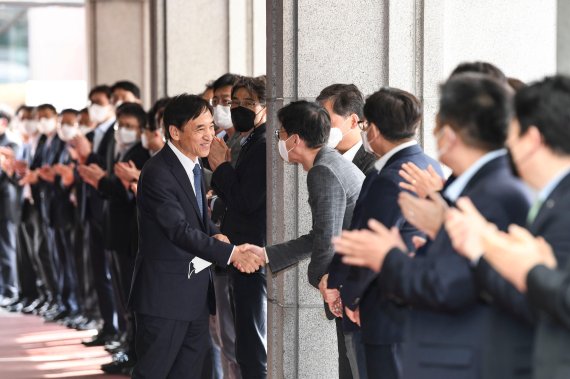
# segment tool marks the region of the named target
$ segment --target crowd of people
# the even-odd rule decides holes
[[[339,379],[394,378],[570,378],[565,348],[570,344],[570,284],[566,248],[570,247],[566,223],[570,184],[570,77],[555,76],[527,85],[485,62],[460,64],[440,87],[440,101],[433,133],[437,148],[437,160],[425,154],[416,139],[423,115],[421,100],[405,90],[385,87],[365,98],[354,84],[334,84],[324,88],[314,102],[295,101],[278,110],[274,147],[284,162],[300,165],[307,174],[308,203],[312,219],[311,232],[290,241],[267,246],[266,78],[226,74],[208,84],[202,94],[159,99],[147,113],[141,106],[139,87],[127,80],[91,88],[87,109],[58,111],[50,104],[20,107],[14,116],[0,112],[0,265],[0,305],[11,312],[32,313],[75,329],[99,329],[85,346],[106,346],[114,361],[101,367],[105,372],[126,374],[138,378],[267,378],[267,302],[266,269],[276,273],[308,258],[308,283],[322,293],[325,317],[336,325]],[[452,172],[447,179],[443,164]]]

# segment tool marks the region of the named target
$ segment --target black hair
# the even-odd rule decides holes
[[[227,86],[231,86],[233,87],[242,77],[239,75],[234,74],[230,73],[226,73],[214,81],[211,88],[215,91],[220,88]]]
[[[289,104],[279,110],[277,116],[279,121],[289,136],[297,134],[303,139],[309,148],[317,148],[322,146],[326,143],[330,133],[330,117],[326,109],[319,104],[312,102],[301,100]]]
[[[147,120],[147,115],[141,105],[136,103],[122,103],[117,109],[116,116],[118,120],[121,116],[131,116],[136,118],[139,124],[139,127],[141,130],[145,128]]]
[[[78,111],[79,114],[83,113],[87,113],[88,115],[88,108],[84,108]]]
[[[140,89],[137,85],[130,81],[124,80],[120,81],[115,82],[110,89],[112,94],[116,89],[122,89],[129,92],[133,93],[133,94],[136,98],[140,100]]]
[[[256,95],[258,100],[261,104],[265,104],[266,98],[266,75],[262,75],[257,77],[242,77],[240,81],[235,84],[232,89],[232,98],[239,89],[245,88],[251,96]]]
[[[517,92],[523,88],[527,87],[527,84],[520,80],[521,79],[511,77],[507,77],[507,82],[511,89],[513,89],[515,93]]]
[[[0,119],[6,119],[7,122],[10,122],[11,118],[11,116],[7,113],[3,111],[0,110]]]
[[[167,104],[163,114],[165,139],[170,140],[171,138],[169,128],[170,126],[174,126],[180,130],[182,130],[189,120],[194,120],[207,110],[213,115],[213,108],[207,101],[196,95],[192,95],[185,93],[173,97]]]
[[[355,84],[333,84],[323,89],[317,97],[316,99],[322,106],[324,102],[330,100],[332,103],[332,108],[335,113],[346,118],[352,114],[356,114],[361,120],[363,117],[364,97]]]
[[[155,102],[151,109],[148,112],[148,118],[147,129],[151,131],[157,130],[161,126],[157,122],[157,118],[163,118],[164,110],[170,99],[169,97],[163,97]]]
[[[47,104],[42,104],[37,106],[36,109],[37,111],[44,110],[49,110],[53,112],[56,116],[58,114],[55,107],[51,104],[49,104],[45,103]]]
[[[69,113],[74,115],[77,116],[79,115],[79,111],[76,110],[71,108],[65,108],[67,109],[63,109],[60,113],[60,115],[62,115],[66,113]]]
[[[384,138],[390,141],[396,141],[409,138],[414,137],[422,116],[422,106],[419,100],[415,96],[410,93],[397,88],[385,87],[374,93],[368,97],[364,106],[364,115],[369,123],[374,123]]]
[[[553,152],[564,155],[570,154],[570,77],[561,75],[556,75],[544,79],[520,90],[515,96],[515,104],[516,116],[520,125],[520,135],[524,134],[531,126],[535,126],[539,131],[543,138],[544,144],[550,148]]]
[[[477,61],[473,62],[464,62],[458,65],[451,73],[450,78],[456,75],[467,72],[476,73],[486,74],[503,83],[507,83],[507,78],[503,71],[496,66],[490,63],[481,61]]]
[[[105,95],[110,101],[111,97],[111,93],[112,95],[111,88],[107,85],[97,85],[91,89],[89,93],[88,98],[91,99],[92,95],[96,94],[97,93],[101,93]]]
[[[495,150],[504,146],[510,121],[513,113],[511,92],[506,85],[485,74],[469,73],[453,75],[449,80],[440,86],[440,98],[438,118],[438,125],[447,124],[461,136],[466,145],[488,151]]]

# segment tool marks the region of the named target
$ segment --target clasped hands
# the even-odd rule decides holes
[[[266,264],[265,252],[263,248],[252,244],[243,244],[241,245],[236,245],[231,257],[230,262],[237,269],[243,273],[254,273]],[[226,243],[230,243],[229,239],[224,234],[217,234],[212,237]]]

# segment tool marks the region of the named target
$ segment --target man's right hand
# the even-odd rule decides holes
[[[265,265],[265,259],[251,251],[257,250],[251,248],[255,245],[243,244],[244,245],[235,246],[230,262],[240,271],[243,273],[253,273],[261,267]]]

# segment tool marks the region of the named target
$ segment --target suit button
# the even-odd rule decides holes
[[[340,286],[339,284],[339,289],[342,289],[343,287],[342,283]]]
[[[355,305],[359,304],[360,298],[357,297],[354,301],[353,305],[354,304]]]

